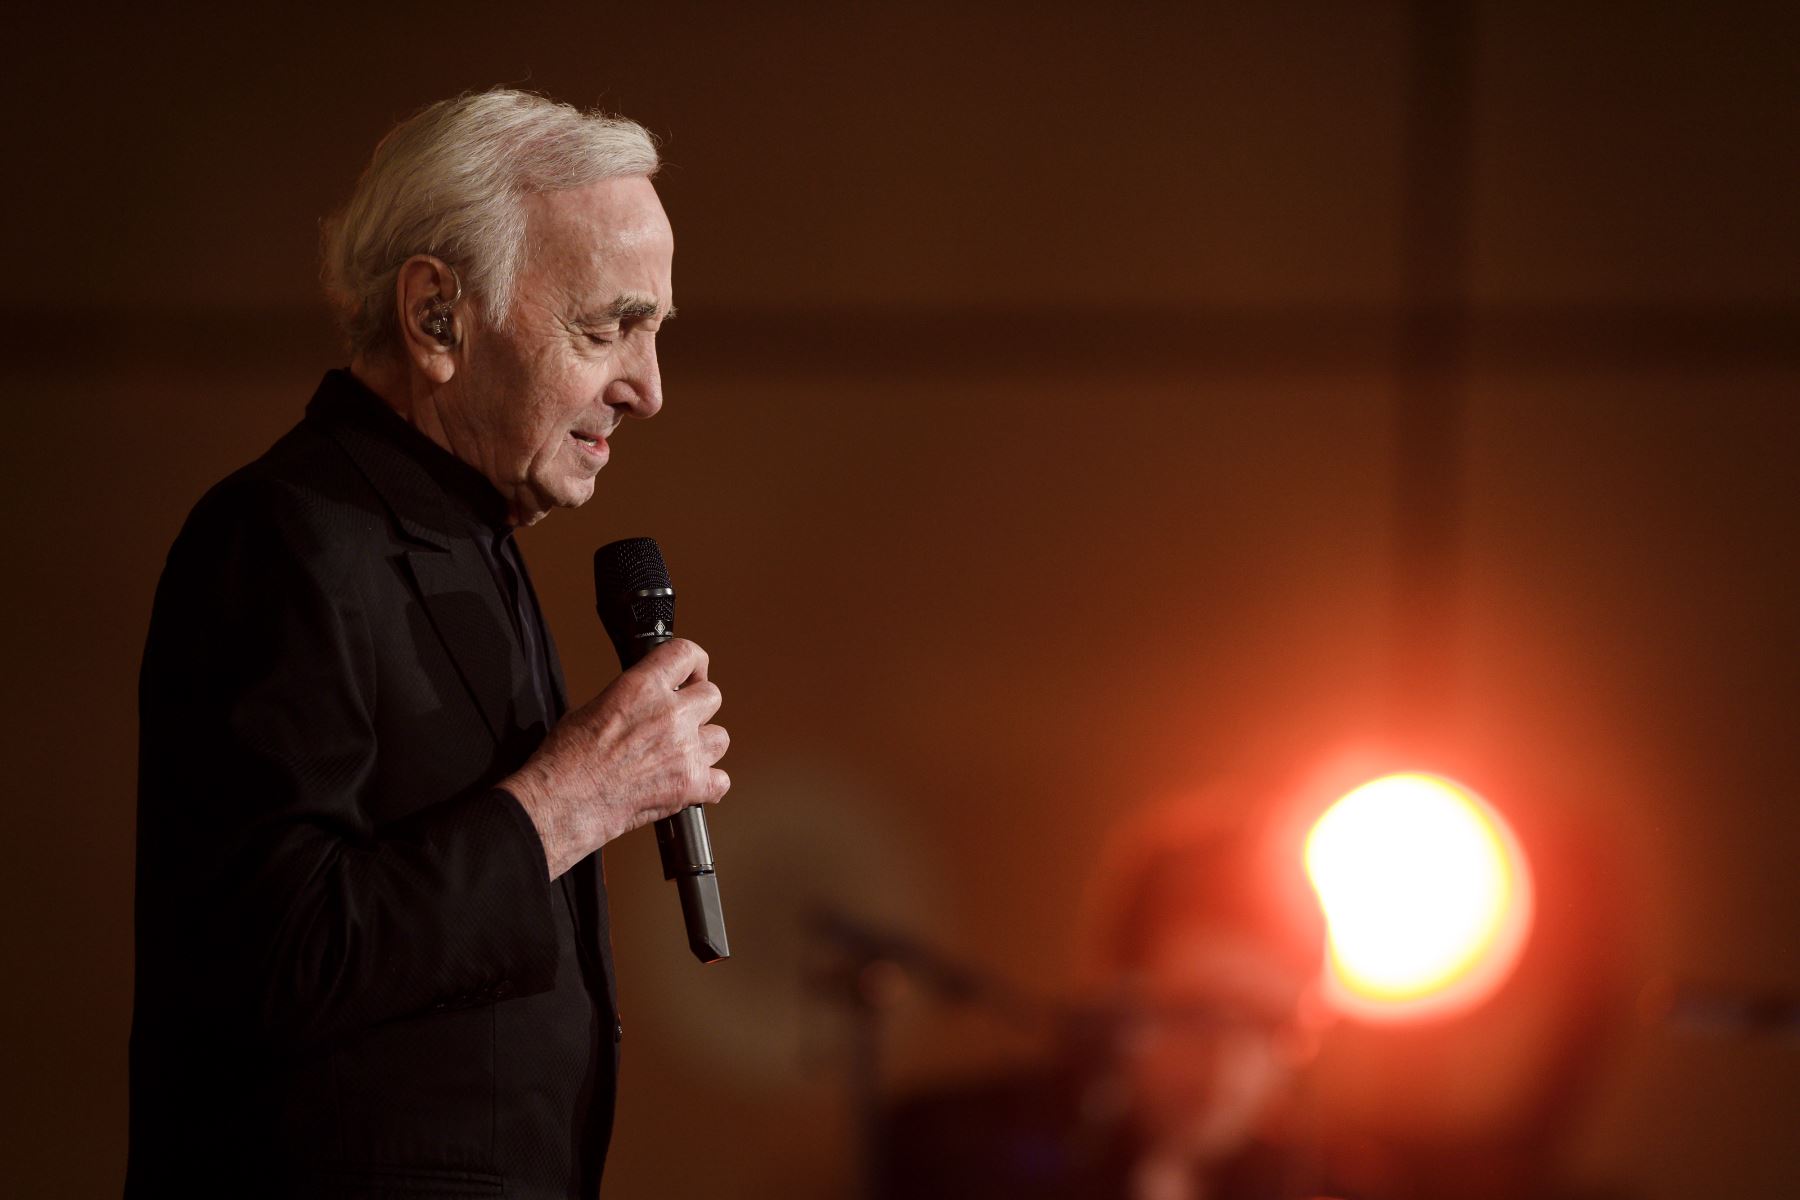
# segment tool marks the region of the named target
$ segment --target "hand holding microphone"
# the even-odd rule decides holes
[[[678,882],[690,945],[703,963],[729,956],[705,822],[699,805],[718,802],[730,787],[729,776],[715,765],[728,749],[728,733],[712,720],[723,699],[718,687],[707,679],[708,656],[696,643],[673,637],[674,592],[653,540],[631,539],[604,547],[596,555],[597,604],[626,670],[591,702],[566,714],[520,770],[501,782],[530,814],[544,844],[552,879],[607,842],[655,820],[665,876]]]
[[[675,592],[660,551],[653,538],[630,538],[611,543],[595,552],[596,609],[612,640],[621,662],[627,671],[674,638]],[[656,822],[656,833],[664,877],[677,883],[690,949],[703,964],[730,957],[709,836],[703,812],[696,803]]]
[[[614,681],[592,701],[566,714],[531,759],[500,785],[517,796],[540,829],[553,879],[605,843],[693,804],[718,801],[730,786],[725,772],[713,766],[727,749],[728,736],[722,727],[707,723],[722,703],[720,690],[706,679],[707,655],[694,642],[672,640]]]
[[[700,815],[696,804],[713,804],[731,788],[731,777],[715,765],[732,742],[722,726],[711,723],[723,699],[717,685],[706,679],[707,651],[673,635],[673,588],[668,588],[663,632],[656,633],[653,621],[643,637],[625,643],[636,655],[625,659],[625,671],[592,700],[566,713],[528,762],[499,784],[518,798],[538,830],[553,879],[614,838],[690,809],[689,825]],[[724,921],[719,920],[717,949],[724,958]],[[702,819],[699,836],[703,847],[707,829]],[[715,908],[717,890],[709,875]],[[664,874],[671,868],[665,849]]]

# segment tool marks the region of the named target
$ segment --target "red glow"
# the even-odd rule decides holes
[[[1496,990],[1515,966],[1531,922],[1532,888],[1527,861],[1503,818],[1473,792],[1449,780],[1426,774],[1397,774],[1375,780],[1343,796],[1314,825],[1306,841],[1306,868],[1327,917],[1330,947],[1328,977],[1332,1001],[1346,1013],[1380,1019],[1444,1015],[1478,1005]]]

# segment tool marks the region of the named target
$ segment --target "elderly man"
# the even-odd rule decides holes
[[[137,933],[128,1196],[595,1196],[612,1124],[619,1025],[599,848],[627,831],[726,793],[719,697],[701,648],[679,639],[660,647],[585,705],[566,712],[562,673],[512,530],[589,499],[618,425],[661,408],[655,334],[671,313],[672,232],[651,184],[657,153],[639,126],[504,89],[432,105],[385,137],[326,241],[326,278],[350,336],[350,369],[329,371],[295,429],[200,500],[173,546],[157,594],[142,671]]]

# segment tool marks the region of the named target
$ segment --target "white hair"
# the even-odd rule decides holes
[[[454,266],[466,292],[491,324],[505,323],[526,244],[526,196],[583,186],[607,178],[654,174],[660,163],[654,138],[639,124],[595,110],[586,112],[532,93],[498,88],[434,103],[398,125],[381,140],[345,208],[324,223],[322,278],[355,355],[398,345],[394,295],[397,269],[413,255],[432,254]]]

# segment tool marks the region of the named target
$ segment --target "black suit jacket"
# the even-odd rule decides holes
[[[157,593],[141,676],[136,988],[131,1046],[129,1196],[594,1196],[612,1120],[619,1034],[603,880],[597,854],[551,883],[541,842],[518,800],[494,785],[532,752],[567,703],[551,643],[555,713],[542,713],[497,582],[470,533],[477,515],[454,485],[464,467],[401,420],[345,371],[329,373],[297,428],[201,499],[172,548]]]

